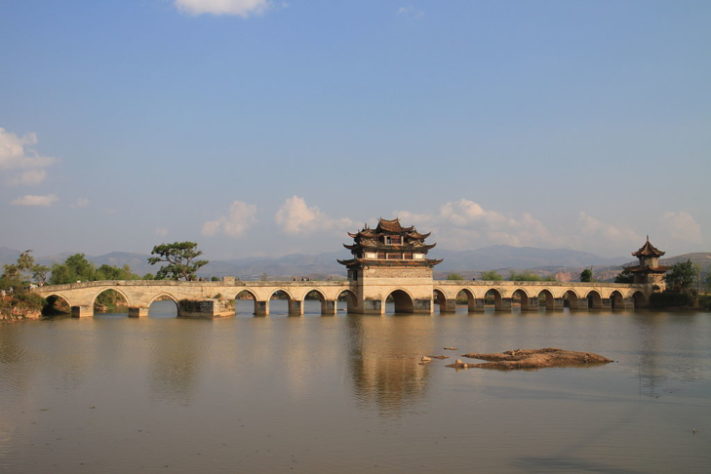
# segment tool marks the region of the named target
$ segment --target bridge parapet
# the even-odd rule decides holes
[[[335,302],[343,292],[351,289],[351,283],[346,281],[208,281],[136,280],[109,280],[105,281],[79,282],[60,285],[47,285],[33,290],[43,297],[57,296],[65,300],[72,309],[72,314],[76,316],[92,316],[94,304],[97,297],[106,290],[113,290],[123,296],[129,307],[129,314],[133,316],[147,316],[150,305],[158,299],[171,299],[177,304],[181,301],[214,301],[211,307],[215,308],[212,314],[222,316],[234,313],[234,301],[241,293],[246,292],[255,300],[255,314],[266,315],[269,311],[268,302],[274,294],[280,291],[285,293],[289,300],[290,314],[298,315],[303,314],[303,301],[308,293],[315,290],[322,301],[324,314],[335,314],[336,308]],[[194,314],[195,310],[191,309],[189,313]]]
[[[600,282],[516,281],[453,280],[433,280],[434,301],[439,304],[440,312],[451,312],[455,306],[457,297],[466,296],[470,311],[483,310],[488,296],[497,310],[510,310],[513,305],[517,305],[523,310],[537,310],[540,303],[548,309],[560,309],[564,307],[581,310],[594,309],[632,309],[646,306],[650,295],[656,289],[650,284],[631,284]]]
[[[234,315],[235,299],[245,292],[254,300],[254,314],[269,315],[269,300],[280,290],[289,298],[289,315],[300,315],[304,312],[303,303],[308,293],[315,291],[321,301],[322,314],[335,314],[339,297],[345,293],[349,300],[349,312],[368,312],[362,300],[376,298],[377,312],[384,314],[388,296],[397,291],[412,299],[408,280],[402,280],[403,285],[390,285],[372,284],[367,296],[356,282],[348,281],[194,281],[190,282],[165,280],[108,280],[44,286],[33,290],[45,298],[54,295],[62,298],[70,305],[75,316],[92,316],[96,298],[106,290],[114,290],[125,298],[131,316],[147,316],[150,305],[158,299],[171,299],[177,304],[182,300],[212,302],[203,306],[212,308],[209,317]],[[417,290],[424,296],[426,290],[433,297],[423,303],[427,307],[422,311],[433,312],[435,303],[439,305],[440,312],[451,312],[456,309],[457,299],[464,294],[470,311],[483,311],[493,297],[496,310],[510,310],[515,304],[523,310],[537,310],[540,304],[549,309],[568,307],[572,309],[602,309],[643,307],[655,288],[645,284],[622,284],[598,282],[561,282],[539,281],[535,282],[507,281],[431,280],[426,289],[422,281],[417,282]]]
[[[107,286],[138,287],[177,287],[184,288],[188,287],[201,288],[217,288],[228,287],[232,288],[257,287],[301,287],[303,288],[316,286],[321,287],[348,287],[351,282],[344,280],[270,281],[251,281],[235,280],[234,282],[214,281],[186,281],[164,280],[102,280],[98,281],[93,281],[54,285],[47,285],[36,288],[36,292],[73,290],[78,289],[102,287]]]

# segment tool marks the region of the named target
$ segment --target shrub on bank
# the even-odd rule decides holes
[[[26,291],[17,291],[10,294],[0,297],[0,319],[21,319],[27,317],[38,317],[45,303],[45,299],[36,294]]]
[[[650,306],[654,309],[685,308],[692,308],[696,306],[698,298],[695,293],[689,292],[681,292],[666,291],[659,293],[653,293],[650,298]]]
[[[698,300],[698,305],[701,310],[706,311],[711,311],[711,294],[705,294],[707,295],[703,295],[699,296]]]

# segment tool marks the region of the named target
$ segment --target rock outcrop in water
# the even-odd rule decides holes
[[[464,363],[458,360],[457,363],[447,366],[457,368],[481,368],[511,370],[516,369],[534,369],[550,367],[569,367],[586,366],[609,363],[614,361],[603,356],[594,353],[570,351],[554,348],[544,348],[540,349],[519,349],[497,353],[473,353],[463,354],[464,357],[489,361],[482,363]]]

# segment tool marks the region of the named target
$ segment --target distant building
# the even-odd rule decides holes
[[[348,279],[354,284],[360,312],[381,314],[381,303],[389,294],[395,300],[395,312],[430,312],[432,299],[432,268],[443,260],[428,259],[426,253],[436,245],[424,243],[431,233],[421,234],[412,226],[403,228],[398,219],[389,220],[380,218],[376,228],[372,229],[366,226],[356,233],[347,234],[353,239],[353,244],[344,244],[344,247],[351,251],[353,258],[337,261],[348,269]],[[402,290],[402,286],[408,286],[409,294]]]
[[[366,226],[355,234],[347,233],[354,240],[354,244],[344,244],[344,247],[351,251],[354,258],[346,260],[337,260],[348,268],[348,279],[356,281],[365,266],[372,269],[381,268],[406,268],[410,269],[423,268],[430,276],[432,267],[443,260],[427,259],[427,252],[437,244],[426,244],[425,240],[431,233],[423,234],[418,233],[414,226],[402,227],[398,219],[388,220],[380,218],[376,229],[371,229]]]
[[[559,282],[568,282],[572,281],[573,278],[571,273],[567,272],[557,272],[554,277],[555,280]]]
[[[631,254],[639,259],[639,264],[635,266],[625,267],[626,270],[634,275],[634,283],[645,284],[651,284],[655,285],[660,289],[664,289],[664,274],[670,268],[659,264],[659,258],[666,253],[658,249],[651,244],[648,235],[645,244],[638,250]]]

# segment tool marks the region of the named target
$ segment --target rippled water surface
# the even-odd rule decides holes
[[[140,320],[116,316],[7,324],[0,326],[0,471],[17,473],[234,472],[374,473],[461,472],[707,472],[711,463],[711,313],[506,313],[388,316],[287,317],[275,301],[272,316],[261,319],[247,316],[211,321],[169,318],[172,302]],[[618,361],[605,366],[504,372],[475,369],[459,371],[445,367],[446,360],[419,365],[422,354],[480,352],[551,346],[599,353]],[[307,302],[307,313],[316,313],[319,307]],[[458,351],[444,351],[444,346],[456,346]]]

